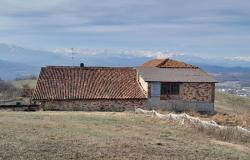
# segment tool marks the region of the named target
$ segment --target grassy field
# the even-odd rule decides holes
[[[219,112],[228,113],[228,114],[233,113],[240,114],[248,112],[250,113],[250,98],[247,98],[233,95],[224,93],[216,92],[215,106],[215,110]]]
[[[234,95],[217,92],[216,91],[215,110],[218,113],[214,115],[209,117],[209,119],[211,119],[215,121],[220,124],[224,125],[228,125],[233,126],[238,125],[246,128],[250,130],[250,99],[248,98],[236,96]]]
[[[250,159],[250,144],[237,142],[224,142],[190,128],[181,127],[175,124],[160,120],[156,118],[124,112],[119,113],[83,112],[36,112],[32,113],[18,112],[0,112],[0,159],[31,159],[29,160],[38,159],[140,159],[218,159]]]
[[[22,89],[21,88],[24,86],[29,86],[31,88],[35,88],[37,81],[38,80],[15,80],[13,81],[9,81],[14,87]]]
[[[39,159],[137,159],[213,159],[250,159],[250,144],[245,142],[235,141],[225,141],[215,136],[206,134],[205,132],[199,132],[192,128],[182,127],[176,124],[150,117],[127,112],[118,112],[114,113],[106,112],[35,112],[31,113],[23,112],[0,112],[0,160]],[[250,129],[250,99],[220,93],[216,93],[216,101],[215,108],[217,114],[210,116],[193,114],[205,119],[212,120],[224,125],[239,125],[244,127]],[[13,85],[20,87],[29,82],[21,81]]]

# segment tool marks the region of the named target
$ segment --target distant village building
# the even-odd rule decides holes
[[[82,65],[79,67],[51,66],[42,68],[33,97],[33,100],[41,103],[41,107],[45,110],[62,110],[85,111],[120,111],[129,110],[140,107],[141,108],[148,108],[173,110],[177,111],[190,110],[209,112],[213,112],[214,108],[215,80],[210,76],[199,68],[185,63],[168,59],[153,59],[136,68],[104,67],[85,67]]]

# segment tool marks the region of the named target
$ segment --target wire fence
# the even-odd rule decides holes
[[[143,114],[157,117],[163,120],[174,122],[182,126],[189,127],[191,127],[201,132],[207,133],[209,135],[214,136],[222,140],[228,141],[233,140],[238,140],[242,142],[250,142],[250,131],[240,126],[226,126],[217,124],[215,121],[208,121],[202,120],[196,117],[193,117],[185,113],[179,114],[169,113],[165,115],[161,114],[154,110],[150,111],[137,108],[136,110],[135,108],[135,113]]]

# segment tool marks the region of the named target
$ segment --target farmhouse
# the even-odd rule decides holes
[[[199,68],[189,64],[169,59],[153,59],[136,68],[108,67],[85,67],[82,65],[79,67],[53,66],[43,67],[39,76],[36,88],[33,97],[34,101],[41,103],[41,107],[45,110],[63,110],[86,111],[119,111],[130,110],[138,107],[145,108],[163,109],[180,111],[187,110],[192,110],[209,112],[213,112],[214,108],[214,99],[215,85],[216,81],[210,76]]]
[[[137,107],[143,107],[146,99],[146,93],[140,85],[138,79],[138,74],[135,68],[122,68],[100,67],[56,67],[50,66],[42,68],[39,77],[35,91],[33,96],[33,100],[40,102],[41,106],[44,110],[51,110],[96,111],[122,111],[136,108]]]
[[[199,68],[195,66],[181,62],[169,59],[154,59],[145,63],[141,66],[137,68],[140,76],[140,80],[142,85],[147,92],[148,101],[147,104],[150,107],[157,108],[161,108],[178,111],[188,110],[192,110],[208,112],[213,112],[214,110],[215,86],[216,80],[210,76],[205,72]]]

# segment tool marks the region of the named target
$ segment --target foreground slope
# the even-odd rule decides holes
[[[249,144],[223,142],[210,136],[203,134],[189,128],[184,128],[174,124],[151,117],[124,112],[120,113],[80,112],[37,112],[33,113],[15,112],[0,112],[0,159],[93,159],[206,159],[250,159],[250,153]]]

